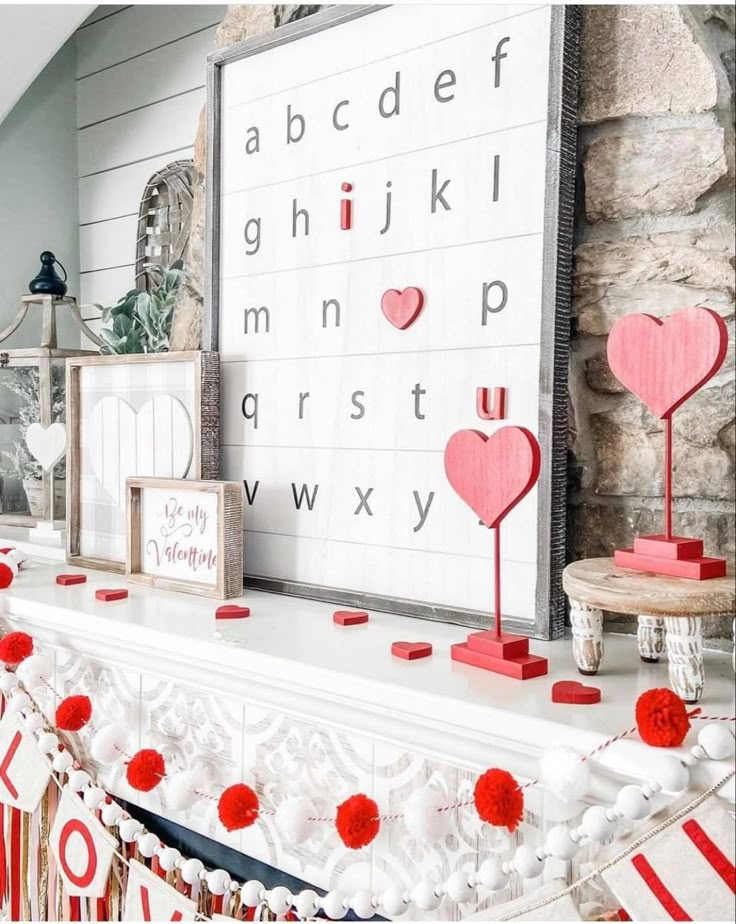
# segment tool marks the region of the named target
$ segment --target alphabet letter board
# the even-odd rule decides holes
[[[539,484],[504,523],[503,604],[509,630],[550,638],[563,631],[561,569],[564,564],[566,381],[575,143],[577,11],[573,6],[444,6],[336,7],[210,55],[208,79],[208,259],[205,345],[220,352],[222,364],[222,477],[243,482],[245,493],[245,576],[248,586],[476,626],[488,626],[493,597],[493,538],[451,490],[443,471],[443,449],[452,432],[470,426],[490,433],[507,423],[528,427],[539,437],[544,458]],[[505,420],[481,420],[476,411],[476,391],[506,388]]]

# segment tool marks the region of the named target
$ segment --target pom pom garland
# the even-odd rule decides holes
[[[103,726],[92,738],[90,748],[93,759],[102,764],[111,764],[125,755],[128,739],[128,733],[122,725],[111,725]]]
[[[199,794],[205,785],[204,774],[200,769],[196,768],[191,770],[181,772],[169,779],[167,785],[167,805],[174,811],[185,811],[191,808],[199,798]]]
[[[134,755],[128,763],[126,770],[126,777],[131,787],[139,791],[148,792],[155,788],[165,776],[165,762],[163,756],[157,751],[153,749],[142,749]]]
[[[300,844],[309,839],[313,831],[314,823],[311,819],[315,818],[316,810],[312,802],[306,797],[300,796],[287,798],[276,810],[275,819],[276,826],[284,840],[296,844]]]
[[[338,807],[335,825],[340,838],[349,849],[359,849],[371,843],[377,835],[380,828],[379,811],[376,802],[363,794],[357,794],[348,798]]]
[[[14,579],[15,573],[9,562],[3,560],[0,564],[0,589],[5,589],[11,585]]]
[[[7,665],[17,665],[33,654],[33,640],[27,633],[19,631],[7,633],[0,641],[0,660]],[[1,585],[2,571],[2,567],[0,564],[0,586],[6,586],[8,585]]]
[[[673,692],[666,688],[651,689],[642,694],[637,701],[635,712],[637,726],[640,736],[644,742],[654,747],[673,747],[681,745],[690,727],[685,703]]]
[[[523,793],[512,775],[505,770],[493,768],[486,771],[477,781],[474,793],[475,807],[481,819],[494,826],[505,827],[513,834],[523,817],[524,804]]]
[[[404,821],[410,834],[419,841],[429,843],[435,843],[442,839],[450,831],[451,825],[450,812],[440,810],[446,805],[442,795],[436,788],[426,785],[413,791],[407,800],[404,811]]]
[[[543,752],[540,763],[540,777],[547,789],[564,803],[572,803],[582,798],[587,794],[590,783],[590,771],[588,762],[581,759],[581,755],[569,747],[552,747]]]
[[[56,711],[56,726],[62,730],[74,732],[78,731],[88,723],[91,717],[92,705],[89,697],[82,695],[74,695],[62,700]]]
[[[259,801],[255,792],[248,786],[244,784],[236,784],[227,788],[222,794],[218,803],[218,815],[223,825],[228,831],[239,830],[251,826],[257,820],[259,812]]]
[[[52,676],[53,666],[51,662],[45,655],[39,654],[34,654],[24,660],[18,667],[16,672],[17,676],[28,690],[32,690],[42,688],[45,684],[47,678]]]

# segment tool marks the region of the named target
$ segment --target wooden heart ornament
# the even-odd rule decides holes
[[[53,423],[47,427],[38,422],[31,423],[26,432],[26,444],[30,453],[39,463],[44,471],[50,471],[64,456],[66,452],[67,436],[64,424],[57,422]]]
[[[536,437],[528,430],[522,427],[508,426],[498,430],[489,437],[478,431],[469,429],[456,432],[447,443],[444,456],[446,475],[453,489],[488,527],[495,527],[531,489],[537,481],[541,465],[541,451]]]
[[[396,328],[403,330],[409,327],[416,320],[422,309],[424,302],[424,296],[421,289],[414,287],[408,287],[403,290],[390,289],[384,292],[381,301],[381,307],[385,316]]]
[[[704,307],[691,307],[679,311],[664,321],[646,314],[627,315],[615,324],[608,338],[607,351],[609,365],[616,378],[640,399],[658,417],[667,418],[719,370],[726,354],[728,334],[725,322],[715,311]]]

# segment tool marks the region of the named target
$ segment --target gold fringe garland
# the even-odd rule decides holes
[[[49,839],[49,792],[48,788],[42,799],[40,813],[39,888],[39,917],[42,922],[48,920],[47,909],[49,868],[48,861]]]

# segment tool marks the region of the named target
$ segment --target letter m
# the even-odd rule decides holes
[[[249,334],[249,321],[252,316],[255,334],[260,333],[261,319],[262,313],[265,317],[265,332],[270,332],[270,313],[267,307],[263,306],[259,308],[249,308],[244,311],[244,333]]]

